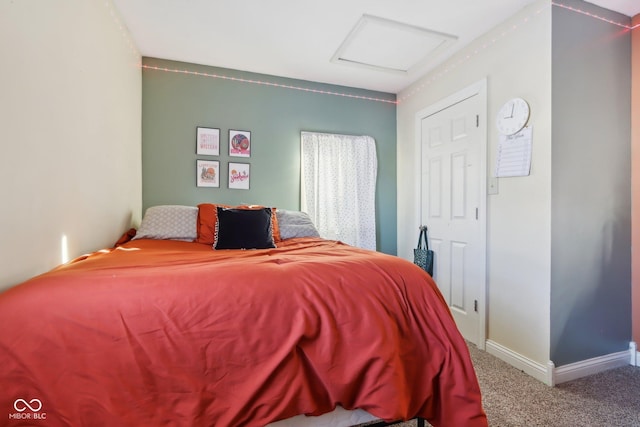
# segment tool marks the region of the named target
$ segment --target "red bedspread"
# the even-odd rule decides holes
[[[348,409],[361,408],[387,421],[422,416],[436,426],[487,426],[479,389],[467,348],[432,280],[421,269],[400,258],[319,239],[290,239],[272,250],[214,251],[208,245],[170,241],[139,240],[79,259],[0,294],[0,397],[0,425],[71,426],[257,426],[303,413],[320,414],[333,410],[338,403]]]

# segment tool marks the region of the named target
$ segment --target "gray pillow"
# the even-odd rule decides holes
[[[281,238],[286,239],[297,237],[321,237],[307,213],[299,211],[284,210],[278,208],[276,211],[276,215]]]
[[[192,241],[197,238],[197,223],[198,207],[171,205],[161,205],[148,208],[145,213],[144,217],[141,224],[132,240],[139,239],[162,239],[171,240]]]

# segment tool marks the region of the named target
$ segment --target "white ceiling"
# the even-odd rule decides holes
[[[640,13],[640,0],[589,0],[588,2],[610,10],[619,12],[628,16],[633,17]]]
[[[326,83],[397,93],[415,81],[431,68],[442,62],[476,38],[536,0],[326,0],[322,1],[280,0],[113,0],[142,55],[146,56],[221,67]],[[347,37],[356,27],[364,14],[455,37],[453,42],[425,57],[402,59],[415,64],[405,72],[390,72],[371,67],[361,67],[332,60]],[[640,13],[640,0],[590,0],[594,4],[631,16]],[[402,54],[402,46],[386,46],[374,37],[376,47],[395,49]],[[366,40],[355,44],[367,45]],[[374,51],[378,57],[386,55]]]

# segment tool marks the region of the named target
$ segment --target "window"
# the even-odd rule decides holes
[[[376,249],[375,203],[375,192],[377,173],[377,161],[375,141],[371,136],[356,136],[306,132],[301,133],[301,210],[308,213],[323,238],[338,240],[350,245],[372,250]]]

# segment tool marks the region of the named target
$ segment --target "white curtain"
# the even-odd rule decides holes
[[[322,237],[343,242],[350,245],[372,250],[376,250],[375,199],[375,192],[377,173],[377,158],[374,138],[367,136],[356,136],[306,132],[301,132],[301,209],[309,214]]]

